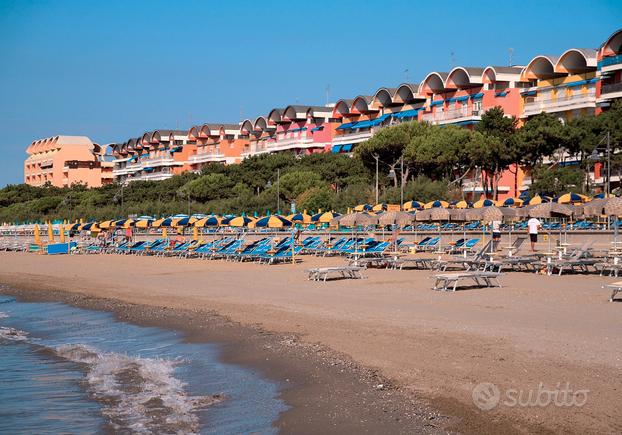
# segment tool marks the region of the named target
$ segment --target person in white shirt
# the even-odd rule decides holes
[[[495,220],[491,222],[492,228],[492,236],[493,240],[500,240],[501,236],[500,228],[501,226],[501,221],[497,220]]]
[[[530,218],[527,223],[529,236],[530,237],[531,247],[532,252],[535,252],[535,244],[537,243],[538,237],[538,232],[541,227],[541,222],[536,218]]]

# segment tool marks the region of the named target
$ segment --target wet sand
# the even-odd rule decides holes
[[[608,302],[609,293],[600,286],[616,279],[593,276],[546,277],[530,273],[507,273],[503,278],[503,289],[470,289],[453,293],[433,292],[429,271],[367,270],[365,280],[339,280],[322,283],[306,281],[305,269],[313,266],[343,264],[343,259],[306,257],[302,264],[269,266],[246,263],[107,255],[57,257],[18,253],[0,253],[0,282],[25,290],[20,294],[66,300],[75,304],[114,311],[119,317],[148,324],[183,328],[191,338],[225,343],[225,359],[258,368],[268,376],[293,387],[284,390],[283,397],[292,407],[276,425],[285,432],[298,433],[399,433],[455,431],[466,433],[612,433],[622,431],[622,419],[619,412],[622,370],[621,304]],[[541,381],[548,390],[568,382],[572,390],[589,389],[586,405],[579,407],[498,406],[486,412],[473,405],[472,388],[481,382],[493,382],[503,393],[510,389],[536,392]]]

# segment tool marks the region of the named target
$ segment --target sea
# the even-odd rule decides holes
[[[280,384],[265,378],[250,368],[222,362],[218,343],[185,343],[182,332],[160,328],[140,326],[119,321],[110,313],[78,308],[55,302],[21,302],[10,296],[0,295],[0,433],[81,433],[236,434],[246,433],[269,434],[277,432],[273,424],[288,406],[279,398]]]

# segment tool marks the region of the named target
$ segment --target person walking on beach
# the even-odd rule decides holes
[[[501,221],[497,220],[495,220],[491,222],[492,231],[492,235],[493,241],[499,241],[501,237],[501,231],[500,229],[501,225]]]
[[[531,244],[531,251],[536,253],[535,245],[538,240],[538,232],[541,227],[541,222],[537,218],[533,217],[527,221],[528,231],[529,235]]]

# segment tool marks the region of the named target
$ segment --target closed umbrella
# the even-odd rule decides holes
[[[63,224],[59,224],[59,237],[60,243],[65,243],[65,235],[64,228]]]
[[[48,222],[47,228],[49,244],[54,242],[54,238],[53,229],[51,222]]]
[[[39,224],[35,224],[34,227],[34,243],[38,245],[41,245],[40,230]]]

